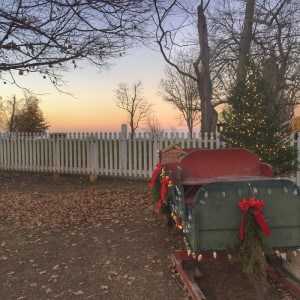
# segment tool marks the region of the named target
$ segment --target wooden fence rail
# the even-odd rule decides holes
[[[128,136],[126,126],[122,126],[121,133],[52,133],[40,134],[36,133],[32,134],[28,133],[0,133],[0,170],[30,171],[60,173],[83,174],[141,178],[148,179],[151,175],[154,168],[159,159],[157,155],[158,151],[174,143],[178,144],[183,148],[203,148],[214,149],[222,147],[218,134],[208,134],[194,133],[191,138],[185,133],[170,134],[166,133],[161,136],[155,136],[145,133],[140,133],[132,137]],[[300,184],[300,172],[297,172],[293,180]],[[298,150],[300,150],[300,139],[296,139],[294,143],[297,145]]]

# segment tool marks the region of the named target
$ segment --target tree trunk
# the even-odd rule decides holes
[[[250,52],[250,48],[252,37],[252,32],[253,20],[254,14],[255,0],[247,0],[246,2],[246,6],[244,24],[243,33],[242,31],[239,50],[238,66],[237,71],[237,79],[241,80],[245,80],[246,74],[245,66],[247,57],[249,56]]]
[[[216,117],[217,113],[211,103],[212,97],[212,84],[210,76],[209,59],[209,55],[208,36],[206,20],[204,13],[203,2],[197,8],[198,19],[198,23],[197,25],[199,42],[200,52],[198,58],[194,63],[194,67],[197,79],[197,83],[199,95],[201,100],[201,132],[203,133],[207,132],[210,133],[216,126]]]
[[[131,132],[131,136],[133,139],[135,131],[133,119],[133,117],[131,114],[130,119],[130,123],[129,123]]]
[[[193,123],[192,116],[189,116],[187,120],[187,125],[190,139],[191,137],[192,139],[193,131]]]
[[[14,129],[14,121],[15,117],[16,109],[17,100],[15,95],[14,94],[12,101],[12,110],[9,123],[9,130],[10,136],[13,131]]]

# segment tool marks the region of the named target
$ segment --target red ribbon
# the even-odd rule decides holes
[[[238,205],[241,211],[245,213],[246,212],[251,208],[254,210],[254,213],[257,221],[260,226],[267,237],[271,236],[271,233],[266,223],[266,221],[262,214],[261,215],[261,210],[264,206],[264,202],[261,200],[256,200],[250,197],[249,201],[245,199],[242,200]],[[241,240],[243,239],[244,235],[244,214],[243,214],[240,225],[240,229],[239,236]]]
[[[164,202],[167,192],[169,182],[169,178],[168,177],[164,177],[161,182],[161,193],[160,198],[157,205],[157,212],[159,213],[161,210],[161,208]]]
[[[156,167],[153,172],[152,175],[151,180],[149,182],[149,188],[153,188],[154,184],[155,181],[163,166],[163,164],[162,163],[158,163],[157,162]]]

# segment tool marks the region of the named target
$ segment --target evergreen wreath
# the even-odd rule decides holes
[[[265,236],[270,236],[271,234],[260,211],[264,206],[263,200],[254,200],[254,198],[250,198],[249,200],[244,200],[238,204],[243,214],[240,227],[240,240],[235,250],[235,257],[241,264],[243,271],[260,285],[263,291],[266,290],[268,285],[266,271],[267,265],[266,254],[270,253],[271,251],[266,242]]]

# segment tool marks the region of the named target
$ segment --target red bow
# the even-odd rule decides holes
[[[164,202],[167,192],[168,185],[169,183],[169,179],[168,177],[164,177],[161,182],[161,191],[160,200],[158,201],[157,208],[157,212],[159,213]]]
[[[256,200],[250,197],[249,201],[245,199],[242,200],[238,205],[241,211],[245,213],[246,212],[251,208],[254,210],[254,213],[257,221],[260,226],[267,237],[271,236],[271,233],[266,223],[266,221],[261,213],[261,210],[264,206],[264,202],[261,200]],[[244,214],[243,214],[240,225],[240,230],[239,235],[241,240],[243,239],[244,235]]]
[[[149,188],[153,188],[154,184],[155,181],[157,177],[163,166],[163,164],[161,163],[157,163],[156,167],[153,172],[152,175],[151,180],[149,182]]]

